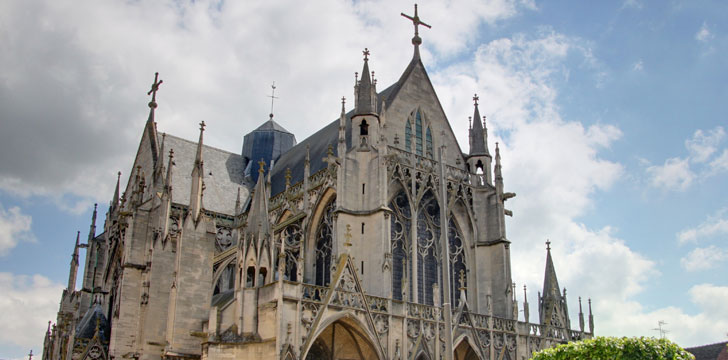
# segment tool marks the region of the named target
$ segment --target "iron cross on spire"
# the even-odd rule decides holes
[[[151,108],[155,108],[157,107],[156,100],[156,92],[158,91],[159,87],[163,82],[163,80],[158,80],[158,72],[155,72],[155,78],[150,90],[147,95],[152,95],[152,99],[148,106]]]
[[[474,94],[473,101],[474,101],[474,105],[477,106],[478,106],[478,104],[479,98],[477,94]]]
[[[271,98],[271,108],[269,116],[271,120],[273,117],[273,112],[274,100],[279,98],[274,95],[275,93],[275,88],[276,90],[275,82],[273,82],[271,86],[272,92],[270,96],[267,96]]]
[[[368,48],[364,48],[366,49],[362,52],[364,56],[364,61],[368,61],[368,57],[370,54],[370,50],[369,52]]]
[[[418,25],[422,25],[428,28],[431,28],[431,26],[421,21],[418,15],[418,8],[416,3],[414,6],[414,16],[410,16],[403,13],[400,15],[412,21],[415,29],[415,36],[413,39],[413,43],[414,43],[418,44],[417,45],[422,42],[418,35]]]

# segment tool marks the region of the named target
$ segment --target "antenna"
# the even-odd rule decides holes
[[[658,322],[658,327],[656,328],[651,329],[651,330],[658,331],[661,339],[665,339],[666,338],[666,334],[670,332],[662,326],[666,325],[668,324],[664,321],[660,320]]]

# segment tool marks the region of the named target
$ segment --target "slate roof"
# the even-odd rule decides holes
[[[685,350],[691,353],[695,356],[695,360],[728,360],[728,342],[722,342],[718,343],[694,347],[689,348],[685,348]]]
[[[253,131],[262,131],[267,130],[265,131],[271,130],[283,132],[288,134],[292,134],[291,133],[279,124],[272,119],[270,119],[264,123]]]
[[[282,155],[274,165],[271,176],[271,196],[275,196],[285,190],[285,175],[286,169],[291,168],[291,186],[303,180],[304,166],[306,151],[306,147],[310,145],[310,174],[312,175],[325,168],[328,164],[322,160],[327,156],[328,146],[332,145],[334,156],[338,156],[338,127],[340,120],[338,118],[326,126],[301,142]],[[391,104],[391,101],[401,85],[400,82],[404,80],[414,66],[411,63],[399,81],[381,92],[377,96],[377,114],[381,111],[382,106],[385,99],[387,104]],[[351,126],[351,118],[354,114],[354,109],[346,114],[346,140],[347,148],[351,148],[351,138],[349,130]]]
[[[107,320],[103,313],[101,305],[97,303],[90,307],[77,326],[75,338],[92,339],[95,333],[97,318],[98,320],[101,340],[106,341],[108,340],[109,329],[109,325]]]
[[[241,155],[232,153],[203,144],[202,158],[204,169],[204,179],[205,187],[202,204],[204,209],[219,213],[233,215],[234,213],[238,188],[241,188],[241,201],[245,201],[248,194],[248,189],[244,177],[244,161]],[[191,181],[191,175],[195,160],[198,143],[167,134],[164,139],[164,146],[165,152],[174,149],[174,161],[175,165],[172,171],[172,202],[188,206],[190,201]]]

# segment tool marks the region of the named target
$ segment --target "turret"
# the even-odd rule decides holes
[[[370,149],[372,146],[377,147],[380,135],[380,125],[379,116],[377,113],[376,90],[371,78],[368,63],[369,49],[363,50],[364,58],[364,63],[361,78],[355,87],[355,97],[356,101],[354,114],[351,120],[351,143],[353,149],[364,151]]]
[[[485,116],[482,117],[482,124],[480,121],[481,117],[479,111],[478,104],[479,98],[476,93],[473,98],[474,104],[474,114],[472,118],[473,123],[469,130],[470,152],[467,161],[470,172],[474,174],[480,175],[477,185],[492,185],[491,168],[492,159],[487,146],[487,129],[485,123]]]

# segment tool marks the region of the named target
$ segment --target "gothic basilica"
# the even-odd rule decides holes
[[[420,58],[419,18],[415,7],[414,22],[413,55],[397,82],[379,92],[370,72],[369,51],[364,52],[363,67],[355,85],[353,108],[342,100],[339,118],[300,142],[270,115],[270,119],[245,136],[241,154],[204,145],[204,121],[196,142],[159,132],[155,124],[156,94],[162,81],[154,78],[148,119],[125,188],[118,181],[100,230],[95,209],[87,239],[76,238],[67,288],[62,294],[58,316],[45,335],[43,360],[169,359],[190,360],[253,359],[528,359],[534,351],[594,335],[590,305],[586,327],[580,299],[578,330],[572,330],[565,291],[560,289],[548,245],[543,288],[533,317],[525,295],[519,304],[511,272],[511,242],[505,229],[506,202],[516,195],[505,190],[498,144],[491,148],[475,96],[468,152],[462,151]],[[86,251],[79,290],[76,283],[81,248]]]

